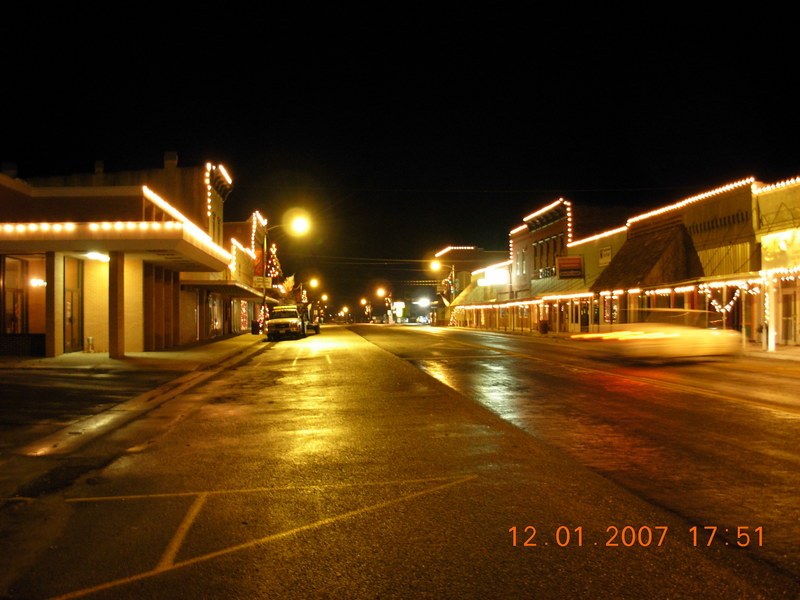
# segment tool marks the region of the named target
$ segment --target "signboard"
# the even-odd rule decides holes
[[[598,266],[606,266],[610,263],[611,257],[611,253],[612,249],[610,245],[599,249],[599,257]]]
[[[505,285],[509,284],[509,272],[507,267],[501,268],[487,268],[484,272],[484,277],[479,279],[477,283],[480,286]]]
[[[556,257],[557,278],[561,279],[568,279],[583,278],[583,256],[569,257]]]
[[[778,269],[790,269],[796,267],[800,262],[800,230],[794,229],[785,231],[761,236],[762,252],[762,265],[765,270]]]

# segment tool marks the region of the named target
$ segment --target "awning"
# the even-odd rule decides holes
[[[264,296],[263,292],[257,289],[240,282],[232,280],[182,280],[180,282],[182,289],[202,289],[212,293],[245,299],[262,300]],[[266,296],[266,304],[278,304],[277,300]]]

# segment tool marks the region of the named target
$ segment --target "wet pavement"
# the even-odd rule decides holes
[[[122,359],[110,359],[107,353],[77,352],[50,358],[0,357],[0,385],[4,390],[0,402],[0,499],[37,489],[59,485],[64,478],[58,474],[48,483],[48,473],[63,468],[63,463],[46,457],[62,457],[144,415],[178,395],[214,376],[229,365],[267,346],[262,335],[245,334],[172,351],[132,353]],[[67,474],[78,473],[90,467],[66,468]]]
[[[796,598],[799,583],[737,549],[693,543],[691,524],[586,468],[431,377],[345,328],[328,328],[320,336],[260,347],[219,371],[219,362],[203,369],[217,374],[72,454],[72,460],[97,458],[115,443],[125,450],[61,487],[41,491],[4,509],[0,552],[14,576],[0,592],[10,598],[337,598],[731,598]],[[176,402],[192,405],[180,419],[174,420]]]
[[[130,419],[107,419],[121,403],[125,403],[122,412],[132,418],[158,405],[154,400],[165,401],[173,395],[204,381],[218,365],[259,351],[266,342],[263,335],[244,334],[166,351],[129,353],[123,359],[111,359],[107,353],[77,352],[49,358],[0,356],[0,383],[4,391],[0,404],[0,468],[7,467],[0,474],[0,498],[11,496],[19,485],[20,474],[10,467],[11,458],[34,451],[39,446],[52,442],[51,436],[77,438],[74,425],[92,417],[101,421],[105,428],[96,435],[104,434]],[[760,344],[750,343],[744,352],[749,357],[780,361],[800,361],[800,346],[778,346],[775,352],[767,352]],[[510,338],[531,337],[540,342],[560,346],[577,344],[564,335],[551,332],[545,336],[535,333],[527,335],[507,334]],[[19,407],[26,393],[37,397],[36,406]],[[448,328],[449,330],[474,331],[470,329]],[[53,390],[58,390],[58,394],[47,394]]]

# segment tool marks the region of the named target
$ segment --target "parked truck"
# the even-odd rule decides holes
[[[292,304],[290,305],[279,305],[271,308],[269,318],[267,322],[267,339],[272,341],[287,338],[303,338],[312,330],[319,334],[320,324],[310,304]]]

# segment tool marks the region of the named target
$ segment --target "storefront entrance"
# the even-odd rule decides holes
[[[83,262],[73,257],[64,257],[64,353],[79,351],[83,349],[83,311],[81,290],[82,286]]]
[[[797,344],[797,338],[796,334],[797,326],[796,320],[797,310],[797,293],[795,290],[787,294],[785,289],[781,301],[781,338],[780,343],[793,345]]]

